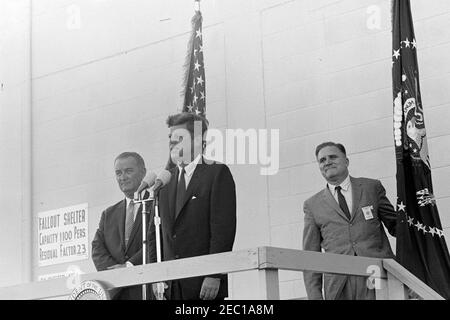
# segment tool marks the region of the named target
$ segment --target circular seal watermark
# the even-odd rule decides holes
[[[66,271],[67,277],[66,284],[67,288],[72,290],[76,288],[81,284],[81,280],[80,275],[84,274],[84,272],[76,265],[70,265]]]
[[[88,280],[83,282],[78,286],[74,289],[69,297],[69,300],[110,300],[110,296],[107,290],[104,288],[100,282]]]

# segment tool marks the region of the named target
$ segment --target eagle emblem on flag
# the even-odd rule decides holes
[[[424,123],[423,110],[419,104],[417,103],[415,98],[408,98],[404,104],[403,108],[404,112],[406,137],[406,144],[404,144],[404,149],[409,149],[412,159],[418,161],[423,161],[430,169],[430,164],[427,141],[426,135],[426,131]]]

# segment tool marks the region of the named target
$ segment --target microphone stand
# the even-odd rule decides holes
[[[147,263],[147,255],[148,257],[147,250],[147,227],[146,229],[147,223],[147,217],[150,213],[150,211],[148,211],[148,202],[153,200],[150,195],[150,197],[146,199],[141,199],[141,195],[139,193],[138,195],[138,199],[133,201],[136,203],[142,203],[142,256],[142,265],[148,264]],[[147,300],[147,284],[143,284],[142,287],[142,300]]]
[[[161,249],[161,240],[160,236],[161,230],[160,231],[161,220],[159,214],[159,192],[157,192],[156,196],[155,194],[152,189],[150,192],[150,197],[155,201],[153,201],[154,223],[155,227],[156,249],[157,263],[158,263],[162,262]],[[156,299],[159,300],[164,300],[164,283],[162,282],[158,282],[157,285],[157,294]]]
[[[147,209],[148,204],[147,203],[151,200],[154,214],[154,219],[156,244],[156,253],[157,263],[162,262],[161,245],[160,231],[161,220],[159,214],[159,191],[155,197],[155,193],[151,188],[149,191],[149,197],[146,199],[141,199],[140,193],[138,196],[138,200],[135,200],[134,202],[143,204],[142,212],[143,234],[142,251],[143,249],[143,264],[144,266],[147,262],[148,251],[147,246],[148,242],[147,237],[147,232],[146,228],[147,222],[147,215],[151,213]],[[157,293],[156,300],[164,300],[164,282],[158,282],[157,285]],[[142,294],[143,300],[146,300],[147,292],[147,284],[143,284],[142,290]]]

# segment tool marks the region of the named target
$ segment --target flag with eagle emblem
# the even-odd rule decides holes
[[[392,63],[394,123],[394,133],[397,173],[397,201],[396,258],[398,262],[446,299],[450,299],[450,258],[437,208],[433,190],[424,115],[420,91],[417,57],[417,44],[414,31],[409,0],[393,0],[392,5],[393,42]]]

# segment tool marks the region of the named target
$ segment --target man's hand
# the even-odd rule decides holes
[[[126,266],[126,264],[118,264],[114,265],[106,268],[109,270],[121,268],[125,268]]]
[[[220,279],[218,278],[214,278],[206,277],[203,282],[200,293],[200,299],[205,300],[211,300],[215,299],[218,293],[220,285]]]
[[[163,290],[161,289],[162,292],[160,294],[158,291],[158,286],[160,286],[162,288],[167,289],[168,287],[167,283],[163,282],[159,282],[161,283],[152,283],[152,289],[153,293],[157,300],[166,300]]]

